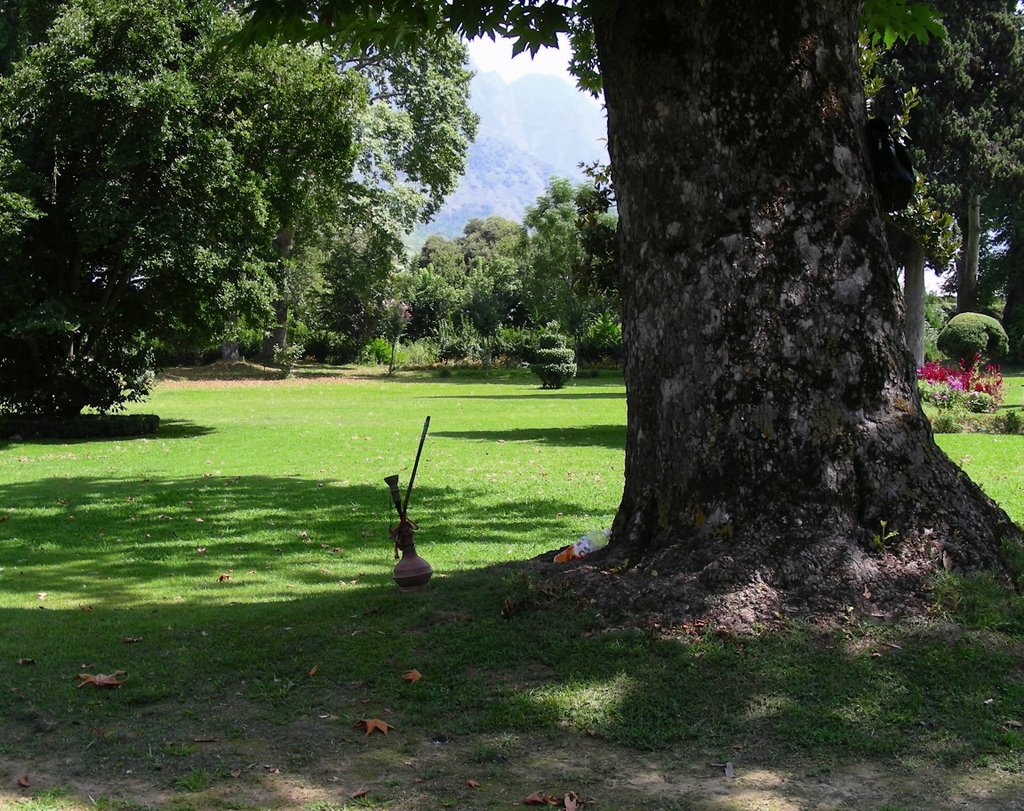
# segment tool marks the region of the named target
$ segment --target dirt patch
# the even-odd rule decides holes
[[[814,810],[875,811],[886,806],[902,809],[963,809],[1011,811],[1024,809],[1024,780],[1020,775],[989,771],[949,770],[870,763],[820,764],[802,762],[765,764],[746,760],[742,752],[730,753],[724,761],[683,747],[652,753],[638,753],[588,738],[515,735],[485,736],[461,739],[410,739],[397,731],[368,738],[341,725],[326,734],[320,728],[318,752],[299,760],[281,744],[294,745],[296,729],[274,739],[259,738],[206,744],[201,759],[188,772],[171,774],[142,768],[89,768],[87,751],[27,759],[0,759],[0,808],[14,808],[38,793],[51,797],[61,789],[65,810],[83,811],[101,798],[127,808],[172,808],[300,809],[319,803],[342,807],[363,791],[367,807],[408,811],[453,808],[468,810],[519,807],[532,791],[559,798],[574,790],[583,800],[583,809],[694,809],[698,811],[797,811]],[[16,780],[28,774],[29,788],[19,788]]]
[[[171,389],[193,389],[232,388],[258,386],[291,386],[308,383],[350,383],[384,378],[385,371],[375,374],[366,369],[358,370],[342,367],[329,372],[323,371],[321,367],[300,367],[293,369],[291,374],[278,367],[262,365],[246,361],[217,362],[204,366],[174,367],[161,370],[157,378],[157,387]]]

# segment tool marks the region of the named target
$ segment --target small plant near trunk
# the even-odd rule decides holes
[[[885,547],[888,541],[898,537],[899,533],[894,530],[887,531],[887,527],[888,521],[884,520],[880,520],[880,532],[873,535],[873,542],[874,548],[878,551],[882,551]]]

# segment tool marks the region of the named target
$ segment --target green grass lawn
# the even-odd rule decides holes
[[[944,621],[881,628],[853,625],[828,635],[801,628],[739,640],[705,637],[675,638],[658,630],[610,630],[582,601],[549,591],[502,563],[527,559],[611,522],[622,488],[625,400],[620,378],[584,379],[561,391],[541,391],[532,377],[511,374],[492,378],[300,379],[288,382],[163,385],[141,410],[161,414],[161,431],[154,437],[84,442],[12,442],[0,445],[0,779],[11,786],[21,768],[60,774],[73,786],[87,775],[130,776],[164,792],[158,799],[106,801],[109,808],[212,808],[207,793],[261,771],[264,760],[307,783],[327,782],[328,754],[345,751],[377,759],[344,777],[369,783],[375,791],[353,807],[508,807],[508,796],[477,792],[473,801],[418,806],[406,796],[412,782],[466,792],[464,778],[450,763],[426,767],[421,750],[460,741],[463,765],[507,788],[508,763],[558,741],[594,742],[637,754],[684,751],[701,762],[745,758],[762,763],[813,764],[817,774],[857,757],[903,770],[976,769],[1019,775],[1024,765],[1024,662],[1016,602],[970,615],[977,627]],[[943,447],[1019,521],[1024,521],[1024,436],[941,436]],[[398,472],[404,489],[426,415],[432,419],[410,506],[420,553],[435,567],[434,580],[422,593],[399,593],[391,580],[393,511],[383,477]],[[118,671],[128,674],[119,690],[77,689],[78,674]],[[397,728],[387,739],[351,728],[363,718],[382,718]],[[604,808],[686,808],[633,796]],[[947,605],[957,609],[974,598],[946,583]],[[59,791],[36,799],[38,809],[65,807]],[[410,781],[397,785],[385,775],[405,770]],[[413,685],[400,677],[414,668],[424,677]],[[60,759],[60,753],[88,751],[88,759]]]

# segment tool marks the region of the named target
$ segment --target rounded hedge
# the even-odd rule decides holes
[[[1008,337],[1001,324],[994,318],[978,313],[962,313],[953,317],[940,332],[937,341],[937,348],[951,359],[972,361],[976,354],[987,360],[992,360],[1005,356],[1009,349]]]

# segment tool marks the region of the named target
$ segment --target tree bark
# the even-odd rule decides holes
[[[265,363],[272,363],[274,358],[275,350],[287,348],[287,324],[289,312],[288,302],[283,299],[276,299],[271,305],[274,312],[274,322],[271,328],[266,333],[261,346],[260,358]]]
[[[922,411],[903,333],[904,310],[866,162],[864,102],[856,55],[860,3],[849,0],[797,0],[782,4],[727,0],[649,0],[618,4],[616,13],[595,23],[609,119],[609,143],[619,214],[628,420],[624,491],[607,554],[633,572],[679,577],[679,600],[769,590],[758,610],[800,611],[851,605],[869,613],[886,604],[895,611],[937,560],[962,567],[1000,566],[1000,538],[1015,531],[1007,518],[936,446]]]
[[[273,242],[279,254],[279,277],[278,284],[281,297],[272,302],[275,319],[271,328],[266,334],[261,346],[260,356],[264,363],[273,363],[275,351],[279,349],[286,349],[288,345],[288,338],[287,327],[289,311],[289,302],[287,296],[287,269],[285,264],[291,253],[294,243],[295,225],[280,229]]]
[[[924,272],[925,268],[925,254],[923,246],[915,240],[904,265],[904,297],[906,310],[905,325],[905,335],[907,346],[916,367],[920,368],[924,362],[925,288]]]
[[[965,236],[963,256],[957,266],[958,271],[957,288],[957,313],[975,312],[980,248],[980,195],[973,191],[966,194],[966,215],[964,232]]]
[[[221,360],[229,362],[240,361],[242,358],[240,350],[240,344],[238,340],[230,339],[232,340],[226,340],[221,343],[220,350]]]

